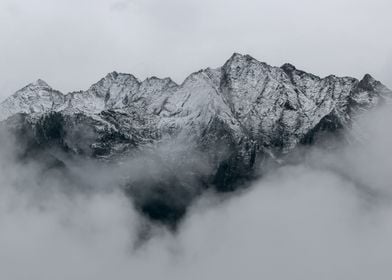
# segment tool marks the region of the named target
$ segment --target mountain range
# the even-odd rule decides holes
[[[15,93],[0,104],[0,124],[13,133],[22,147],[19,157],[26,159],[40,157],[50,158],[49,166],[60,166],[66,169],[69,164],[59,154],[114,164],[119,164],[130,159],[150,158],[153,166],[139,171],[146,174],[136,180],[130,174],[125,181],[124,188],[136,202],[136,207],[150,218],[168,224],[176,224],[186,212],[187,208],[196,196],[206,189],[213,189],[221,193],[238,189],[252,178],[259,175],[265,162],[272,159],[278,161],[300,146],[309,145],[326,140],[330,135],[339,136],[341,131],[354,125],[358,116],[383,104],[391,104],[392,91],[368,74],[361,79],[331,75],[323,78],[297,69],[291,63],[275,68],[250,56],[234,53],[223,66],[215,69],[207,68],[191,74],[180,85],[168,78],[151,77],[142,81],[130,74],[111,72],[87,90],[64,94],[54,89],[41,79],[30,84]],[[151,169],[160,169],[159,176],[152,176]],[[341,141],[348,140],[343,135]]]

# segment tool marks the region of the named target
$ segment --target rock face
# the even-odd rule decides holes
[[[293,65],[285,64],[278,68],[258,61],[250,56],[236,53],[219,69],[204,69],[192,74],[179,86],[169,78],[161,79],[154,77],[141,81],[132,75],[112,72],[85,91],[62,94],[40,80],[23,88],[0,104],[0,121],[12,127],[21,127],[29,132],[33,146],[44,149],[49,145],[55,145],[68,153],[112,161],[119,161],[145,149],[149,149],[172,139],[181,139],[196,150],[208,155],[206,160],[211,170],[208,175],[199,176],[198,181],[204,187],[213,187],[222,191],[235,189],[252,176],[254,166],[268,157],[278,157],[293,150],[298,144],[312,144],[321,132],[333,132],[351,125],[359,112],[373,108],[391,100],[391,91],[367,74],[360,80],[349,77],[330,76],[321,78],[297,69]],[[173,171],[169,180],[152,183],[165,200],[154,196],[154,205],[141,204],[140,208],[153,218],[171,222],[178,219],[183,212],[170,213],[170,205],[183,209],[193,195],[184,194],[185,203],[172,203],[168,184],[181,190],[185,180]],[[145,185],[140,182],[136,185]]]

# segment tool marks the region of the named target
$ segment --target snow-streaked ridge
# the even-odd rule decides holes
[[[391,91],[368,74],[361,80],[349,77],[337,77],[333,75],[323,78],[302,71],[288,63],[278,68],[259,61],[250,56],[236,53],[219,69],[208,68],[191,74],[180,86],[169,78],[161,79],[154,77],[141,81],[132,75],[114,72],[110,73],[85,91],[73,92],[64,94],[51,88],[45,81],[39,80],[23,88],[0,104],[0,121],[18,113],[24,113],[37,116],[53,111],[69,116],[83,114],[101,123],[103,127],[111,125],[102,117],[102,112],[113,112],[128,116],[131,123],[121,122],[123,132],[128,130],[128,135],[134,135],[135,131],[147,129],[158,132],[177,131],[199,135],[214,121],[219,120],[237,139],[253,139],[263,146],[275,145],[278,140],[286,150],[293,147],[326,116],[333,116],[343,124],[348,122],[356,111],[366,110],[390,99]]]

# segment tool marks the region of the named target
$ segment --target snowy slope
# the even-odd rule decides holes
[[[313,129],[326,117],[333,118],[341,125],[350,125],[350,120],[358,111],[370,109],[390,98],[392,92],[368,74],[361,81],[354,78],[330,76],[321,78],[297,69],[292,65],[286,64],[281,67],[274,67],[248,56],[235,53],[223,66],[217,69],[208,68],[192,74],[179,86],[169,78],[161,79],[154,77],[141,81],[132,75],[112,72],[85,91],[63,94],[53,89],[42,80],[33,83],[20,90],[0,104],[0,120],[5,120],[9,117],[18,113],[25,113],[31,116],[32,122],[40,116],[54,111],[60,113],[76,126],[83,120],[99,135],[106,133],[116,133],[125,139],[121,140],[121,146],[135,146],[157,140],[166,135],[180,134],[197,139],[210,137],[206,132],[214,134],[213,128],[218,124],[230,138],[231,144],[240,145],[245,142],[251,145],[257,145],[258,150],[269,149],[278,147],[284,152],[292,149]],[[103,144],[93,142],[89,146]]]

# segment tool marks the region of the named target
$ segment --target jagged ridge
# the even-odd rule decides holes
[[[337,77],[332,75],[322,78],[297,69],[289,63],[277,68],[248,56],[235,53],[222,67],[215,69],[208,68],[191,74],[180,86],[169,78],[161,79],[154,77],[141,81],[132,75],[112,72],[85,91],[63,94],[53,89],[42,80],[28,85],[0,104],[0,120],[9,122],[17,114],[23,114],[23,121],[30,126],[39,143],[56,139],[58,145],[72,153],[92,157],[113,159],[133,151],[149,147],[167,138],[180,137],[195,144],[199,150],[212,152],[210,159],[214,170],[208,182],[222,190],[229,190],[237,187],[242,178],[251,176],[254,165],[269,156],[276,157],[293,149],[300,143],[307,144],[314,142],[318,131],[335,131],[351,124],[357,113],[390,101],[391,91],[368,74],[361,80],[349,77]]]
[[[238,137],[248,136],[264,146],[268,146],[278,142],[287,150],[293,148],[307,132],[316,126],[322,118],[333,113],[342,124],[350,118],[351,111],[375,106],[391,93],[387,88],[367,74],[361,81],[348,77],[340,78],[332,75],[322,79],[314,75],[298,70],[292,64],[285,64],[281,67],[273,67],[258,61],[248,55],[235,54],[221,68],[215,69],[208,68],[192,74],[179,86],[169,78],[161,79],[154,77],[141,81],[129,74],[110,73],[86,91],[72,92],[65,95],[53,89],[41,79],[25,87],[3,102],[0,106],[0,121],[18,113],[26,113],[35,117],[53,111],[68,115],[83,114],[99,122],[104,130],[118,127],[107,121],[101,112],[110,111],[136,117],[141,121],[140,127],[134,129],[144,129],[143,121],[147,122],[148,129],[161,133],[174,130],[189,130],[197,134],[214,119],[220,119]]]

